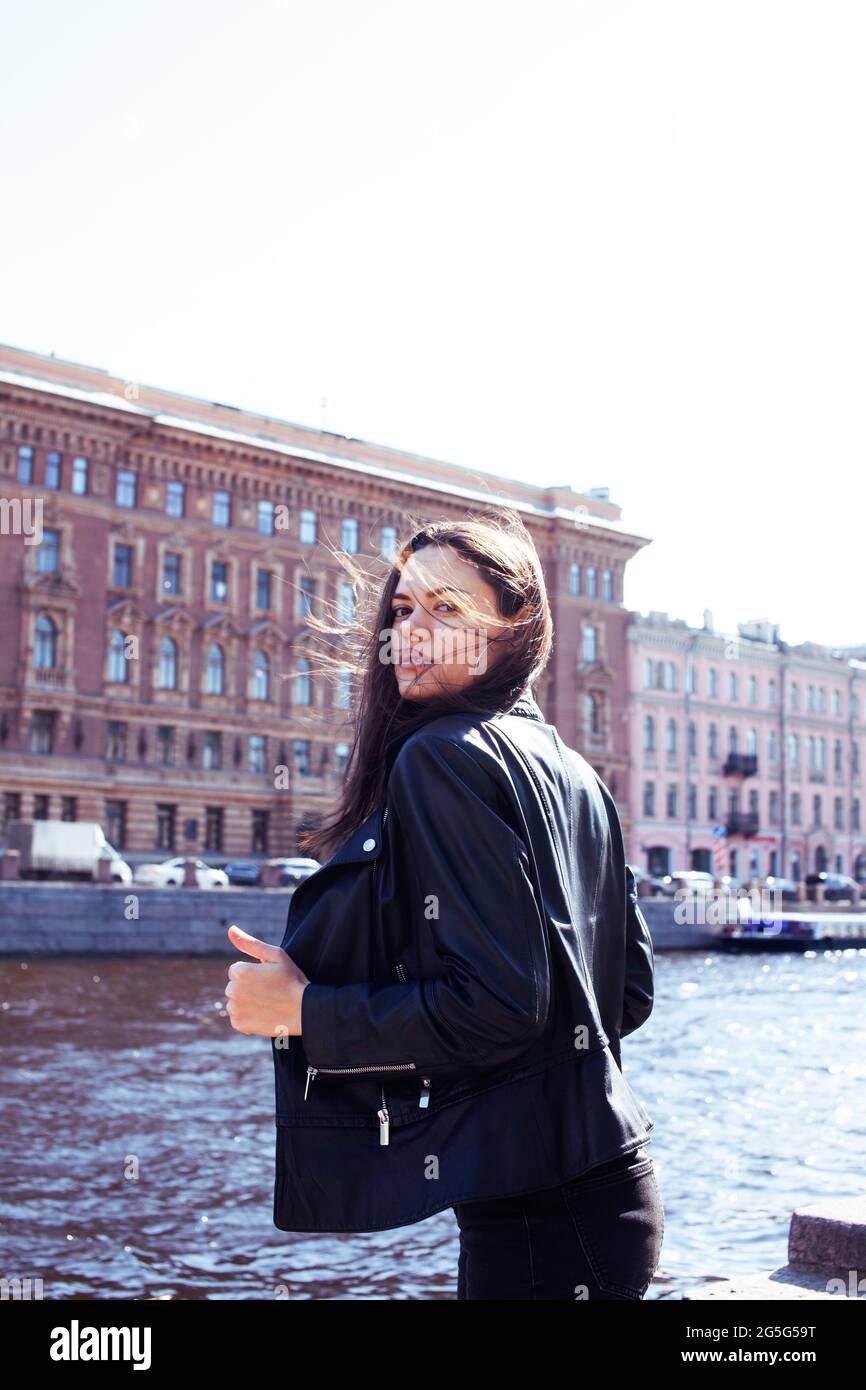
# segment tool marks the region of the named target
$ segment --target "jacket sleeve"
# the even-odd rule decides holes
[[[501,794],[497,783],[472,754],[455,742],[424,732],[405,743],[392,766],[388,785],[389,833],[383,853],[395,856],[395,872],[415,934],[427,936],[441,962],[441,973],[407,983],[327,986],[311,982],[302,993],[301,1040],[310,1065],[323,1068],[374,1067],[411,1063],[424,1072],[462,1072],[469,1066],[500,1065],[522,1054],[545,1028],[550,1004],[550,974],[546,929],[532,883],[526,844],[495,809]]]
[[[654,958],[651,934],[640,908],[634,875],[630,866],[626,863],[626,973],[622,1021],[620,1036],[626,1036],[641,1026],[651,1014],[654,1000]]]

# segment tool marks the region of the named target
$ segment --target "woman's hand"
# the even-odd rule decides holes
[[[260,940],[232,924],[227,932],[234,947],[256,958],[260,964],[237,961],[228,968],[229,982],[224,991],[228,999],[227,1009],[232,1027],[243,1033],[272,1037],[282,1035],[301,1036],[301,997],[309,980],[283,949]]]

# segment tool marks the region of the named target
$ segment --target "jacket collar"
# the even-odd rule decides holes
[[[530,718],[544,723],[544,716],[530,689],[521,693],[508,709],[493,717],[498,718],[508,715],[516,715]],[[388,771],[398,749],[409,736],[409,731],[403,731],[387,740],[384,746],[384,754]]]

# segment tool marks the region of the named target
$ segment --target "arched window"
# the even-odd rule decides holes
[[[253,665],[251,698],[259,700],[268,700],[270,696],[270,663],[267,655],[264,651],[257,649],[254,654]]]
[[[338,708],[349,708],[351,703],[351,689],[352,679],[351,672],[347,669],[341,669],[339,673],[338,678],[335,703]]]
[[[666,725],[666,752],[673,755],[677,750],[677,724],[675,718],[669,718]]]
[[[581,591],[581,568],[579,563],[571,563],[569,573],[569,590],[572,595],[579,595]]]
[[[208,652],[206,674],[206,691],[210,694],[223,694],[225,690],[225,653],[219,644],[214,643],[210,647]]]
[[[35,641],[34,660],[36,668],[45,669],[55,668],[56,663],[56,645],[57,631],[54,623],[49,616],[43,614],[38,617],[35,627]]]
[[[588,566],[586,573],[586,592],[588,597],[597,597],[597,569],[593,566]]]
[[[718,743],[718,728],[715,723],[711,723],[708,727],[708,757],[714,759],[719,756]]]
[[[305,657],[300,657],[297,664],[297,673],[295,679],[295,703],[301,705],[311,705],[313,701],[312,694],[311,665],[309,659]]]
[[[729,726],[728,745],[728,754],[736,754],[738,751],[738,732],[736,726]]]
[[[758,737],[756,728],[751,728],[747,731],[746,752],[749,756],[757,756],[758,748]]]
[[[128,681],[128,664],[125,653],[125,636],[121,630],[115,629],[112,633],[109,650],[109,681],[117,683],[124,683]]]
[[[651,752],[655,751],[655,719],[650,715],[646,715],[644,721],[644,739],[643,746],[644,752]]]
[[[159,687],[166,689],[175,689],[177,685],[177,647],[175,641],[170,636],[166,636],[161,640],[159,656]]]
[[[588,625],[584,627],[583,636],[583,658],[584,662],[594,662],[598,660],[597,651],[597,630],[595,626]]]

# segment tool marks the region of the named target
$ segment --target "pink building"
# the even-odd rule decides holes
[[[739,624],[736,635],[715,632],[708,611],[699,630],[659,612],[635,614],[627,630],[631,824],[627,848],[633,864],[656,875],[686,868],[713,871],[714,829],[724,827],[725,872],[746,880],[771,874],[795,879],[825,868],[866,882],[866,835],[862,829],[861,781],[866,751],[866,661],[811,643],[789,646],[766,620]]]

